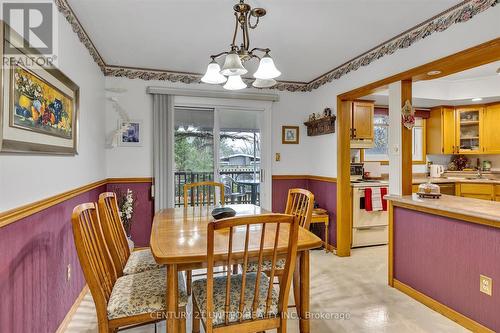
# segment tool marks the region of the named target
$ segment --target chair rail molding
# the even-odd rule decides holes
[[[331,70],[308,82],[279,81],[276,85],[268,89],[293,92],[309,92],[340,78],[351,72],[368,65],[384,56],[393,54],[399,49],[404,49],[434,33],[444,31],[455,24],[469,21],[475,16],[498,4],[500,0],[465,0],[458,4],[386,41],[362,54],[353,58]],[[197,73],[189,73],[171,70],[141,68],[107,64],[102,57],[72,9],[67,0],[54,0],[57,7],[69,23],[94,60],[105,76],[124,77],[131,79],[154,80],[160,80],[174,82],[180,82],[188,84],[199,83],[203,74]],[[245,81],[251,82],[250,78]]]

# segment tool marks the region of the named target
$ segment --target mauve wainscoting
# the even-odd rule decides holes
[[[32,215],[0,228],[0,332],[30,332],[51,333],[55,331],[59,325],[85,285],[85,282],[74,244],[71,221],[72,210],[78,204],[91,201],[96,201],[100,193],[106,190],[106,185],[98,187]],[[67,282],[67,268],[69,264],[71,268],[71,278]]]
[[[500,229],[396,207],[394,211],[394,278],[473,320],[495,331],[500,333],[500,293],[498,289],[500,278]],[[485,275],[493,279],[493,292],[491,297],[479,291],[480,274]]]
[[[336,208],[337,192],[336,183],[331,181],[316,179],[314,177],[306,176],[303,178],[295,177],[288,179],[287,179],[280,176],[273,178],[272,189],[272,208],[273,212],[284,212],[286,205],[288,190],[292,188],[302,188],[311,191],[315,196],[315,200],[321,208],[328,210],[330,218],[329,233],[329,244],[335,247],[336,245]],[[316,224],[311,226],[311,231],[324,239],[324,229],[323,225]]]
[[[148,247],[150,242],[150,238],[152,223],[154,215],[154,202],[151,196],[151,181],[137,182],[116,182],[115,180],[111,180],[107,185],[107,190],[117,193],[126,194],[127,188],[133,191],[135,201],[134,208],[134,219],[131,230],[131,237],[136,247]]]
[[[79,262],[74,243],[71,221],[72,209],[83,202],[97,202],[99,194],[106,191],[117,191],[125,193],[128,188],[133,191],[136,198],[132,238],[137,246],[149,246],[149,241],[153,216],[153,202],[150,195],[151,181],[142,182],[112,179],[102,185],[36,213],[0,228],[0,332],[29,332],[52,333],[57,329],[85,285],[85,280]],[[71,268],[71,278],[67,281],[67,268],[69,264]]]

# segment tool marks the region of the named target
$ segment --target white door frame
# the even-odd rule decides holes
[[[272,101],[245,100],[182,96],[175,96],[174,101],[174,106],[198,107],[203,108],[213,108],[215,113],[214,132],[219,129],[218,110],[224,109],[228,109],[244,111],[258,111],[263,112],[261,127],[261,168],[263,171],[261,178],[261,207],[267,210],[271,211],[272,207],[272,139],[271,131],[272,113]],[[174,192],[175,188],[173,170],[169,171],[172,179],[169,183],[169,193],[171,193],[171,202],[169,202],[173,208]],[[219,149],[214,149],[214,161],[215,159],[214,172],[218,175],[218,163]],[[171,162],[174,166],[174,140],[172,140],[172,147],[167,147]],[[172,121],[170,130],[173,136],[175,130],[174,121]],[[215,141],[219,141],[218,136],[214,136],[214,148],[220,147]]]

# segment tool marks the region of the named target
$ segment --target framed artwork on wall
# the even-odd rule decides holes
[[[143,130],[142,129],[142,121],[138,120],[131,120],[129,121],[119,120],[118,126],[120,131],[118,142],[119,146],[131,147],[135,147],[142,146],[142,140],[143,142],[142,134]]]
[[[25,64],[21,60],[26,58],[19,49],[19,57],[5,55],[3,48],[4,43],[10,43],[3,34],[4,26],[0,23],[0,33],[3,42],[0,48],[2,59],[9,59],[9,66],[3,66],[0,70],[0,102],[0,152],[5,153],[58,154],[69,155],[77,155],[79,87],[58,69],[45,67],[36,63]]]
[[[299,142],[299,126],[282,126],[282,144],[298,144]]]

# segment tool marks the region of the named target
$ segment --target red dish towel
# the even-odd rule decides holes
[[[379,211],[384,210],[382,211],[387,211],[387,200],[384,199],[384,197],[387,193],[387,188],[381,186],[380,191],[376,190],[375,189],[376,194],[374,196],[374,191],[370,188],[365,188],[365,210],[368,211]],[[378,202],[373,203],[376,199]]]

